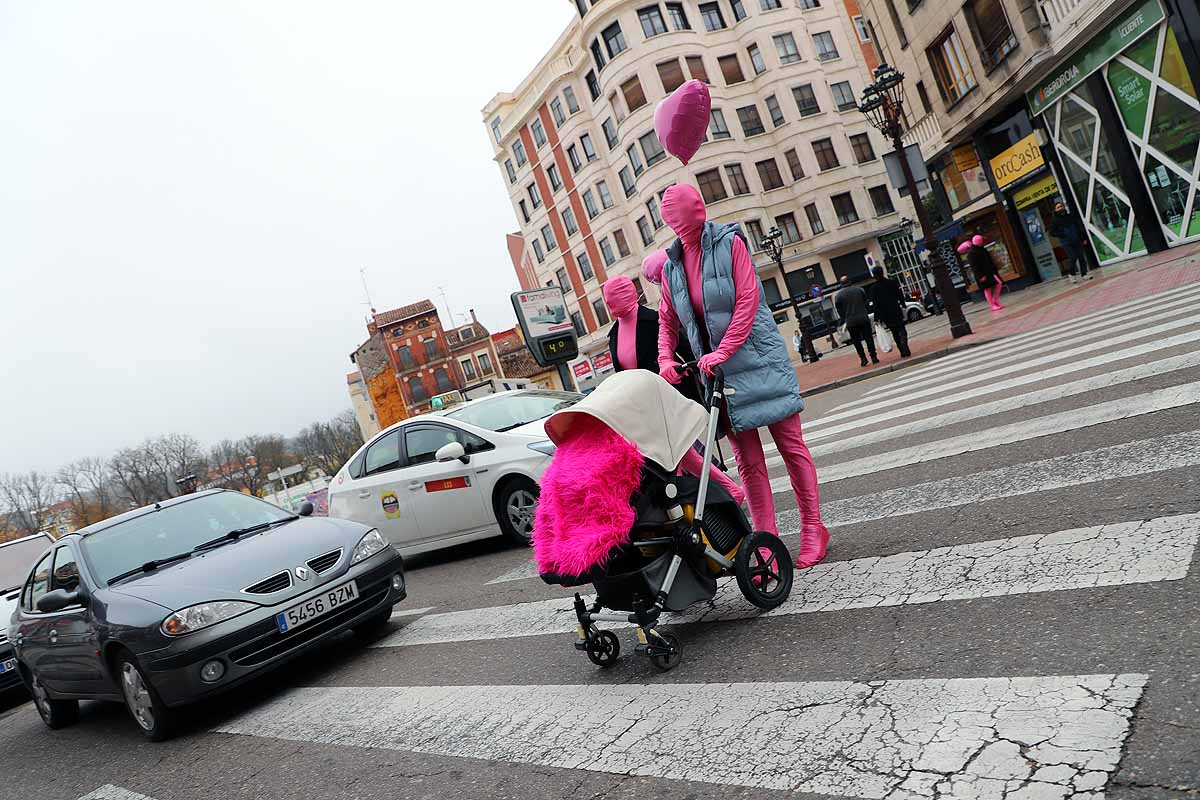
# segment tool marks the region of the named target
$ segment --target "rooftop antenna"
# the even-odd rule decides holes
[[[375,312],[375,309],[370,297],[369,290],[365,276],[365,267],[359,270],[360,274],[360,278],[363,287],[366,300],[366,304],[370,309],[373,316]]]
[[[439,292],[448,315],[451,329],[458,327],[455,322],[455,318],[448,302],[446,292],[443,286],[438,286]]]

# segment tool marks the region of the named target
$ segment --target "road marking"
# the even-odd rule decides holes
[[[1081,429],[1101,424],[1194,404],[1200,402],[1200,382],[1192,382],[1115,400],[968,433],[914,446],[872,455],[828,466],[818,467],[819,483],[825,484],[897,468]],[[772,492],[779,492],[791,486],[787,475],[771,479]]]
[[[535,577],[537,577],[538,574],[535,562],[531,561],[525,561],[520,565],[512,569],[489,581],[484,585],[490,585]]]
[[[823,563],[805,570],[795,583],[787,603],[764,613],[747,602],[732,579],[723,579],[713,600],[664,617],[664,624],[714,622],[756,616],[778,616],[905,605],[1177,580],[1186,577],[1200,532],[1200,513],[1105,525],[844,561]],[[573,632],[576,624],[571,598],[556,599],[427,615],[371,646],[388,647],[499,639]],[[632,625],[618,623],[601,626],[607,628],[626,628]]]
[[[78,799],[81,800],[153,800],[153,798],[119,787],[107,784]]]
[[[707,684],[381,687],[317,687],[296,689],[221,726],[216,732],[312,743],[387,749],[609,773],[868,798],[1097,797],[1118,765],[1131,718],[1149,677],[1142,674]]]
[[[400,617],[415,616],[420,616],[428,613],[434,610],[437,607],[427,607],[423,608],[393,610],[391,617],[393,619]]]
[[[1111,350],[1117,346],[1141,339],[1150,339],[1177,328],[1200,324],[1200,319],[1191,318],[1172,321],[1116,337],[1107,337],[1069,349],[1059,350],[1048,355],[989,371],[985,374],[974,375],[947,382],[939,382],[935,385],[863,405],[855,409],[824,416],[806,426],[807,430],[817,430],[827,427],[831,422],[902,404],[908,404],[917,399],[947,393],[985,381],[990,383],[1003,376],[1018,373],[1048,364],[1073,359],[1086,353],[1101,349]]]

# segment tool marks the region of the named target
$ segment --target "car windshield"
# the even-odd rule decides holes
[[[0,591],[22,586],[38,556],[42,554],[52,542],[47,536],[37,537],[0,546]]]
[[[256,498],[236,492],[221,492],[216,494],[202,496],[146,513],[84,537],[82,544],[85,556],[95,575],[104,582],[149,562],[187,552],[230,531],[290,517],[288,512]]]
[[[575,393],[547,391],[521,391],[478,401],[462,408],[449,412],[446,416],[491,431],[502,432],[543,419],[555,412],[578,402],[583,396]]]

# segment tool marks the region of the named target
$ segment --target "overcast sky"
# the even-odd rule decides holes
[[[161,432],[190,433],[207,446],[222,438],[269,432],[287,434],[349,407],[344,380],[350,352],[365,338],[365,300],[358,269],[365,266],[372,299],[380,310],[428,297],[446,314],[438,285],[457,314],[472,307],[493,331],[512,325],[508,293],[517,288],[503,236],[517,227],[479,112],[494,93],[513,89],[575,13],[567,0],[461,0],[455,3],[379,2],[32,2],[0,0],[0,336],[0,472],[51,469],[78,456],[103,455]]]

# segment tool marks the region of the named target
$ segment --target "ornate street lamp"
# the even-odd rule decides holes
[[[762,238],[761,243],[762,247],[775,262],[783,280],[785,289],[788,293],[793,308],[797,328],[802,329],[803,325],[799,299],[793,292],[787,280],[786,274],[783,269],[783,254],[782,231],[777,227],[772,227]],[[807,344],[808,351],[805,355],[815,362],[818,357],[809,337],[803,335],[802,340]]]
[[[903,85],[904,75],[884,62],[874,72],[875,81],[864,89],[858,109],[892,143],[900,162],[908,192],[914,206],[937,289],[944,304],[953,338],[958,338],[973,333],[963,314],[956,289],[938,249],[938,244],[931,227],[904,149],[902,138]]]

